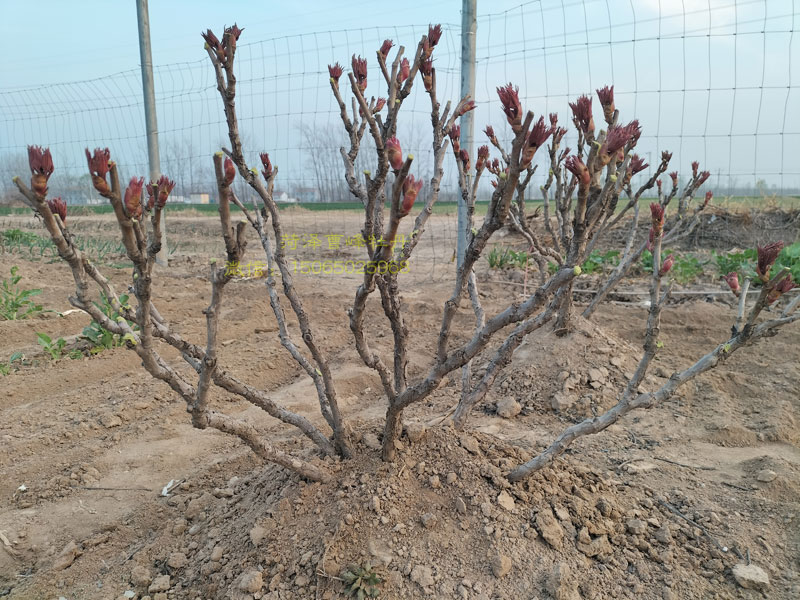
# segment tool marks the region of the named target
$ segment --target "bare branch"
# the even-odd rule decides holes
[[[209,49],[208,53],[215,70],[217,85],[224,107],[232,151],[222,150],[232,159],[240,174],[259,197],[270,216],[275,237],[274,259],[280,273],[284,292],[298,320],[304,342],[311,354],[323,383],[322,387],[317,387],[320,403],[325,406],[323,414],[334,432],[334,438],[337,449],[344,457],[351,455],[338,405],[335,387],[328,362],[317,344],[311,328],[310,321],[294,286],[292,274],[287,263],[283,248],[284,239],[279,213],[272,196],[272,191],[277,169],[265,174],[267,186],[262,182],[257,173],[249,169],[243,155],[235,108],[235,78],[232,67],[235,47],[228,47],[224,66],[220,61],[216,53]],[[320,389],[324,389],[324,394],[319,394]],[[262,245],[265,238],[262,234]],[[273,305],[274,312],[278,313]]]
[[[573,441],[581,437],[602,431],[633,410],[641,408],[650,408],[674,395],[680,386],[718,365],[737,350],[772,334],[776,329],[800,319],[800,313],[789,316],[771,320],[757,326],[749,333],[739,333],[701,358],[690,367],[671,376],[667,383],[654,392],[642,393],[631,399],[624,395],[618,404],[608,411],[597,417],[590,418],[568,428],[543,452],[536,457],[513,470],[507,478],[513,482],[522,480],[549,464],[565,451]]]
[[[310,481],[326,481],[330,479],[330,475],[314,465],[284,452],[276,448],[271,444],[249,423],[213,411],[209,411],[204,414],[207,426],[238,437],[248,445],[258,456],[267,461],[278,464],[297,473]]]

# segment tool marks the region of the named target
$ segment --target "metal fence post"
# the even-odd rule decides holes
[[[468,95],[473,99],[475,98],[476,23],[476,6],[477,0],[462,0],[461,57],[461,97]],[[457,263],[459,267],[463,264],[467,243],[467,233],[469,228],[466,202],[460,194],[458,200],[458,216]],[[460,120],[461,131],[460,142],[462,148],[466,149],[473,161],[476,160],[474,156],[474,111],[468,111]]]
[[[477,0],[462,0],[461,7],[461,97],[468,95],[474,99],[475,95],[475,33],[477,29],[477,23],[475,15]],[[459,193],[458,200],[458,241],[456,247],[459,268],[464,262],[464,255],[467,250],[467,231],[469,227],[467,220],[467,204]],[[461,118],[461,147],[465,148],[474,161],[475,139],[474,135],[475,123],[474,111],[471,110]]]
[[[149,181],[154,182],[161,176],[156,107],[155,102],[154,84],[150,38],[148,0],[136,0],[137,14],[144,107],[149,168]],[[156,263],[166,266],[168,253],[167,248],[165,211],[161,210],[161,249],[156,257]]]

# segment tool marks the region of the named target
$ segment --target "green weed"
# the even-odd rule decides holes
[[[84,328],[81,335],[92,344],[90,353],[94,355],[108,349],[122,345],[125,338],[106,329],[93,320],[89,325]],[[101,304],[94,303],[96,307],[112,320],[116,321],[121,315],[115,310],[107,296],[101,293]],[[129,296],[124,294],[119,297],[120,303],[124,306],[128,303]],[[126,321],[129,325],[134,326],[134,322]]]
[[[46,334],[41,332],[36,332],[38,342],[50,356],[52,360],[57,360],[61,358],[64,352],[64,349],[66,345],[66,341],[63,337],[56,340],[54,340]]]
[[[685,285],[694,281],[704,272],[703,266],[709,262],[702,262],[696,257],[692,255],[682,256],[676,255],[673,250],[667,250],[662,253],[662,260],[668,256],[675,254],[675,261],[668,276],[674,279],[680,284]],[[640,266],[641,270],[647,273],[653,273],[653,254],[648,250],[644,250],[640,259]]]
[[[694,256],[690,255],[685,257],[681,256],[676,259],[670,273],[674,279],[683,285],[690,283],[699,277],[703,272],[703,265],[708,263],[702,263]]]
[[[504,247],[500,247],[494,246],[487,256],[487,260],[491,269],[519,268],[524,269],[529,261],[529,254],[525,251],[516,251],[510,248]]]
[[[735,271],[742,278],[751,278],[753,286],[760,286],[761,283],[756,274],[755,269],[757,262],[757,251],[753,249],[747,249],[740,252],[719,253],[715,252],[713,254],[719,277]],[[772,271],[773,275],[783,268],[788,268],[794,281],[800,281],[800,241],[783,248],[776,261]]]
[[[23,361],[24,356],[22,352],[15,352],[9,358],[8,362],[4,363],[0,363],[0,375],[6,376],[10,374],[11,370],[14,366],[14,363]]]
[[[620,252],[615,250],[611,250],[604,253],[594,250],[587,258],[581,267],[582,272],[586,274],[592,274],[599,271],[603,271],[605,266],[616,266],[619,262]]]
[[[18,320],[32,317],[44,311],[42,305],[36,303],[30,299],[42,293],[42,289],[23,289],[18,284],[22,277],[18,274],[18,266],[12,266],[10,272],[11,274],[9,278],[4,278],[0,286],[0,317],[4,320]]]
[[[382,579],[377,575],[368,563],[363,567],[356,565],[352,565],[342,574],[342,578],[346,586],[347,593],[358,600],[363,600],[366,598],[375,598],[379,597],[380,592],[376,586],[382,582]]]

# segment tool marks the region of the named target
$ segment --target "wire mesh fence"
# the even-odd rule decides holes
[[[562,123],[570,121],[567,102],[606,84],[613,84],[622,120],[639,118],[644,130],[638,150],[654,166],[662,150],[674,151],[673,168],[686,174],[693,159],[713,173],[708,185],[718,195],[792,197],[800,192],[800,170],[793,158],[800,150],[800,44],[795,37],[800,11],[797,0],[533,0],[504,11],[483,13],[479,2],[477,37],[476,140],[486,123],[507,134],[494,89],[510,81],[519,86],[524,106],[539,114],[559,111]],[[258,152],[268,151],[280,170],[278,198],[306,202],[349,202],[338,150],[346,138],[329,87],[327,65],[337,61],[348,67],[351,54],[360,54],[370,61],[369,93],[380,96],[382,79],[373,56],[386,37],[412,50],[429,25],[424,25],[317,32],[255,41],[241,40],[237,52],[238,106],[245,149],[254,164]],[[27,88],[0,89],[0,193],[11,195],[10,177],[25,172],[25,145],[49,145],[58,167],[51,183],[71,204],[96,201],[86,170],[84,147],[108,146],[126,176],[148,173],[140,71],[133,69],[93,79]],[[213,201],[212,154],[226,143],[225,121],[211,68],[198,35],[197,61],[159,65],[154,68],[162,171],[177,181],[175,200]],[[417,174],[429,178],[432,161],[429,103],[422,86],[415,86],[398,133],[406,151],[415,153]],[[444,34],[435,55],[440,99],[458,99],[460,65],[460,24],[442,23]],[[450,156],[441,199],[455,199],[457,194]],[[543,181],[547,170],[541,167],[534,181]],[[535,198],[539,185],[529,186]]]

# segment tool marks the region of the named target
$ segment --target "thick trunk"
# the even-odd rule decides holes
[[[398,440],[402,431],[402,409],[390,406],[386,414],[386,419],[384,427],[382,451],[382,457],[384,461],[389,462],[394,461],[396,454],[395,442]]]
[[[572,294],[573,280],[571,280],[564,286],[568,289],[565,289],[562,298],[554,328],[556,335],[562,337],[571,331],[573,306]]]

